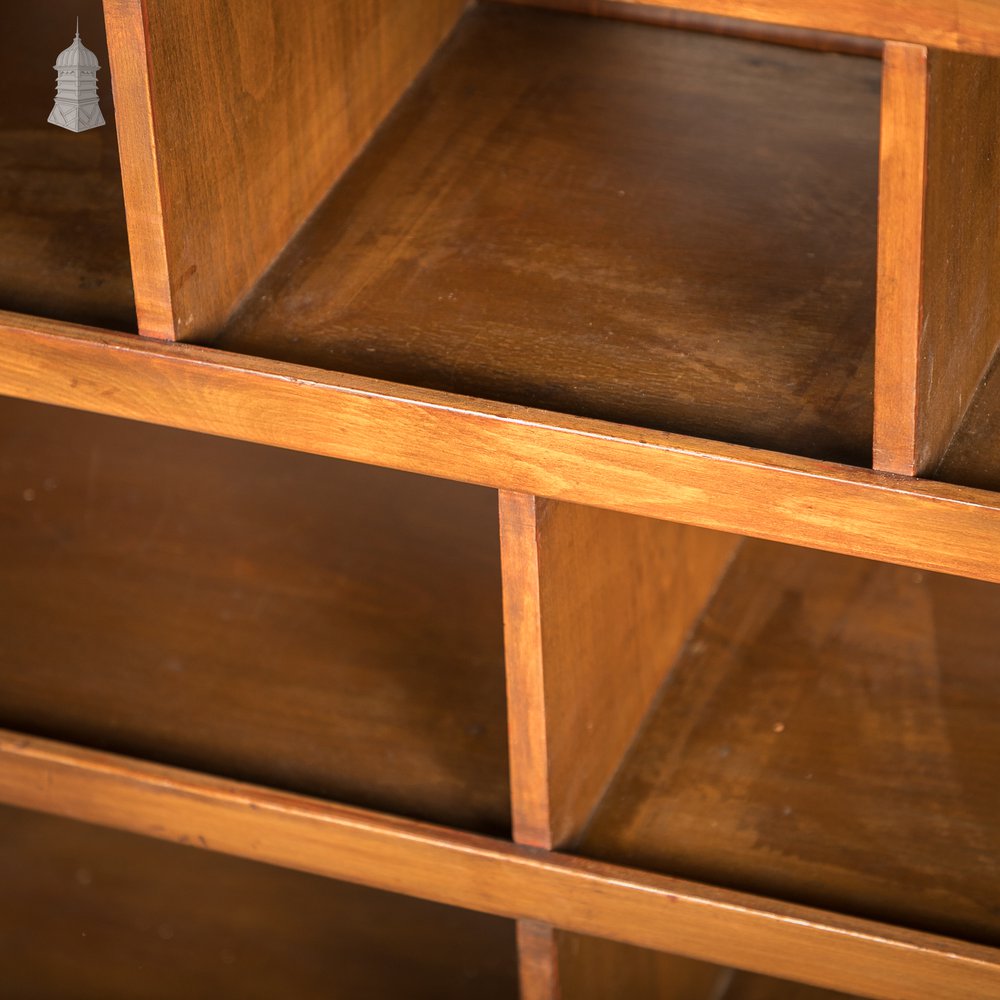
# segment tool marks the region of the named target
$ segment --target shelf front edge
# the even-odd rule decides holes
[[[993,997],[1000,986],[1000,951],[656,875],[519,846],[497,840],[66,745],[0,730],[0,801],[138,833],[506,917],[537,920],[578,932],[876,997],[919,1000]]]
[[[1000,583],[1000,494],[625,426],[236,355],[191,345],[164,343],[0,312],[0,393],[25,399],[594,506]]]

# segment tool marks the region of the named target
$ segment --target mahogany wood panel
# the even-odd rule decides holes
[[[820,4],[812,0],[638,0],[650,6],[728,16],[815,30],[838,32],[923,44],[941,48],[983,54],[1000,55],[1000,25],[994,0],[834,0]]]
[[[996,586],[752,541],[744,547],[664,689],[662,699],[582,841],[582,854],[988,944],[1000,944],[1000,799],[996,792],[1000,682],[996,669],[1000,632],[1000,589]]]
[[[2,732],[0,736],[0,801],[74,817],[393,891],[506,916],[550,923],[566,929],[887,1000],[992,1000],[1000,987],[1000,951],[593,861],[589,861],[373,813]]]
[[[508,922],[443,906],[36,813],[0,808],[0,882],[4,890],[0,913],[0,990],[4,996],[45,1000],[169,1000],[177,998],[239,997],[248,1000],[343,998],[513,998],[517,995],[513,928]]]
[[[617,21],[491,4],[469,9],[454,36],[213,345],[227,350],[445,391],[870,466],[875,285],[879,62]]]
[[[349,163],[452,26],[466,0],[344,0],[334,4],[300,0],[210,0],[109,0],[106,13],[122,126],[121,137],[140,332],[160,338],[194,339],[214,335],[234,307],[314,208],[324,192]]]
[[[546,412],[222,353],[189,345],[168,345],[0,312],[0,393],[55,403],[458,480],[953,573],[1000,581],[1000,497],[990,492],[913,479]]]
[[[283,788],[497,833],[510,830],[499,550],[495,494],[491,491],[294,453],[0,398],[0,725]]]
[[[742,19],[737,17],[723,17],[682,10],[674,10],[626,0],[501,0],[504,2],[592,15],[625,19],[658,26],[705,32],[818,50],[869,56],[875,58],[881,58],[883,44],[880,40],[830,32],[788,27],[783,25]]]
[[[888,44],[885,57],[880,211],[879,302],[876,356],[875,466],[908,475],[929,473],[938,465],[1000,343],[1000,311],[994,290],[1000,285],[1000,235],[995,216],[995,197],[1000,185],[1000,157],[997,152],[996,122],[1000,116],[1000,60],[924,49],[921,45]]]
[[[547,848],[570,845],[581,832],[619,766],[654,698],[740,541],[738,536],[524,495],[501,492],[500,516],[511,757],[511,781],[514,837],[520,843]]]
[[[115,134],[115,118],[100,0],[47,0],[46,4],[4,3],[0,36],[0,218],[0,308],[129,331],[136,329],[121,178]],[[78,14],[83,41],[99,58],[98,86],[106,126],[77,134],[47,123],[55,92],[55,58],[72,43]]]

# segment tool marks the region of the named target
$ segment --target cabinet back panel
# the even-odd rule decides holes
[[[488,490],[28,403],[0,401],[0,726],[325,797],[493,832],[506,831],[509,821],[499,559],[495,494]]]
[[[47,0],[39,4],[4,1],[0,22],[0,158],[0,308],[125,331],[135,331],[136,323],[109,64],[101,0]],[[105,125],[78,134],[46,122],[55,98],[55,57],[72,43],[78,14],[82,42],[99,58],[98,91]]]

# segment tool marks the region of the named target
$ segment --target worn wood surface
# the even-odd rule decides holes
[[[0,313],[0,392],[269,444],[628,512],[987,579],[1000,580],[1000,497],[988,492],[901,477],[683,437],[250,358],[242,358],[190,345],[169,345]]]
[[[1000,951],[602,863],[521,847],[503,841],[367,812],[4,732],[0,736],[0,801],[48,811],[350,881],[500,915],[550,923],[565,929],[887,1000],[992,1000],[1000,989]]]
[[[832,32],[789,27],[785,25],[673,9],[625,0],[501,0],[508,3],[628,20],[665,27],[743,38],[821,51],[836,52],[881,58],[883,45],[882,40]]]
[[[5,2],[0,20],[0,217],[0,308],[128,331],[136,326],[111,87],[100,0],[48,0],[43,4]],[[77,134],[47,123],[55,92],[55,59],[73,40],[77,14],[83,41],[99,58],[98,87],[106,126]]]
[[[995,216],[995,197],[1000,184],[1000,157],[997,153],[996,122],[1000,116],[1000,60],[927,50],[920,46],[891,43],[886,49],[880,210],[879,305],[876,357],[875,466],[904,474],[932,473],[943,456],[1000,344],[1000,310],[994,292],[1000,281],[1000,233]]]
[[[0,398],[0,725],[229,776],[496,833],[509,830],[506,723],[496,498],[492,491]]]
[[[867,466],[871,458],[879,64],[873,60],[816,53],[616,21],[490,4],[470,10],[429,71],[253,293],[215,345],[228,350],[397,382]]]
[[[466,0],[358,0],[322,5],[308,0],[258,0],[251,4],[228,0],[109,0],[107,12],[112,61],[120,96],[121,134],[141,333],[161,338],[196,339],[215,334],[231,311],[314,208],[323,193],[349,163],[451,27]]]
[[[570,845],[582,831],[628,749],[657,692],[740,542],[740,537],[616,512],[502,492],[500,502],[514,837],[520,843],[547,848]]]
[[[992,585],[751,541],[745,546],[672,674],[659,705],[582,841],[582,854],[993,945],[1000,944],[1000,797],[996,793],[1000,683],[996,670],[1000,633],[1000,589]]]
[[[651,7],[678,9],[714,15],[730,16],[814,30],[839,32],[928,45],[946,49],[983,54],[1000,55],[1000,21],[997,17],[995,0],[852,0],[833,0],[827,3],[817,3],[813,0],[638,0]]]
[[[4,891],[0,913],[0,994],[34,1000],[162,1000],[184,997],[297,998],[370,997],[388,1000],[516,996],[515,952],[512,925],[498,919],[313,876],[26,811],[4,808],[0,809],[0,882]]]

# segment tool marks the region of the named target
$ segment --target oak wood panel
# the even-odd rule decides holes
[[[148,1000],[184,997],[296,998],[362,997],[423,1000],[476,997],[513,999],[516,995],[514,930],[506,921],[421,901],[45,815],[7,808],[0,809],[0,883],[4,888],[0,914],[0,990],[5,996],[43,1000]]]
[[[871,463],[879,62],[603,19],[491,4],[471,8],[426,73],[213,344],[223,349],[407,384],[867,466]]]
[[[1000,60],[923,49],[915,45],[889,44],[885,56],[879,271],[880,294],[876,353],[875,466],[906,474],[925,474],[937,467],[1000,343],[1000,311],[994,292],[1000,280],[1000,235],[995,216],[995,196],[1000,184],[1000,158],[997,154],[996,122],[1000,116]]]
[[[996,793],[1000,683],[996,670],[1000,633],[1000,589],[992,585],[752,541],[743,548],[663,691],[662,698],[582,841],[581,852],[590,856],[989,944],[1000,943],[1000,798]]]
[[[0,308],[129,331],[136,328],[114,110],[100,0],[50,0],[44,4],[5,3],[0,34],[0,220]],[[77,14],[83,41],[99,58],[98,87],[106,126],[76,134],[47,123],[55,92],[55,59],[73,40]]]
[[[121,134],[141,333],[159,338],[195,339],[213,335],[368,138],[452,26],[467,0],[353,0],[332,4],[300,0],[260,0],[252,4],[229,0],[109,0],[107,18],[123,122]]]
[[[658,26],[705,32],[823,51],[839,52],[881,58],[883,44],[879,39],[865,38],[826,31],[818,31],[732,17],[721,17],[683,10],[673,10],[625,0],[499,0],[507,3],[630,20]]]
[[[0,725],[259,783],[497,833],[510,829],[496,495],[491,491],[274,449],[0,398]]]
[[[654,697],[739,544],[738,536],[524,495],[501,492],[500,516],[511,757],[511,780],[514,838],[520,843],[547,848],[570,845],[581,832],[628,749]]]
[[[122,416],[537,495],[980,578],[1000,581],[1000,498],[990,492],[901,477],[431,391],[274,362],[243,358],[189,345],[167,345],[0,312],[0,393]]]
[[[927,45],[952,50],[1000,56],[1000,22],[997,18],[995,0],[833,0],[827,3],[817,3],[813,0],[638,0],[652,7],[679,9],[714,15],[729,16],[814,30],[840,32]]]
[[[659,876],[377,814],[4,732],[0,736],[0,801],[61,814],[337,878],[500,915],[550,923],[566,929],[888,1000],[991,1000],[1000,986],[1000,951]]]

